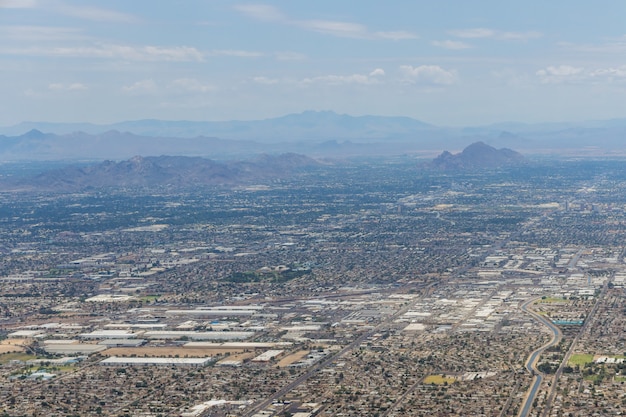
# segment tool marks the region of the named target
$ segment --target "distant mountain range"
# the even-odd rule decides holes
[[[476,142],[465,148],[462,152],[455,154],[445,151],[432,161],[430,167],[441,170],[468,170],[503,167],[519,164],[527,159],[521,154],[508,148],[497,149],[482,142]]]
[[[63,135],[79,132],[97,135],[110,131],[128,132],[139,136],[188,138],[203,137],[217,137],[230,140],[252,140],[259,143],[273,143],[306,141],[351,140],[362,142],[369,142],[392,138],[408,137],[418,131],[427,131],[437,128],[426,123],[407,117],[355,116],[343,115],[328,111],[306,111],[299,114],[291,114],[277,118],[252,121],[226,121],[222,122],[145,120],[129,121],[105,125],[100,125],[85,123],[65,123],[25,122],[10,127],[0,128],[0,134],[17,136],[34,129],[45,132]]]
[[[252,121],[206,122],[145,120],[123,122],[108,125],[26,122],[0,130],[0,160],[8,161],[29,160],[81,160],[127,159],[135,155],[149,156],[168,155],[201,156],[222,159],[255,155],[263,152],[273,154],[291,152],[317,156],[389,155],[408,154],[433,157],[444,149],[461,150],[466,144],[480,141],[495,147],[507,147],[517,149],[527,154],[586,155],[626,155],[623,139],[626,135],[626,119],[572,123],[533,124],[505,123],[479,127],[455,128],[438,127],[406,117],[360,116],[356,117],[328,112],[308,111],[272,119]]]
[[[0,184],[0,191],[32,191],[73,192],[91,189],[113,188],[160,187],[179,189],[208,185],[236,186],[246,184],[256,184],[285,177],[303,169],[319,166],[317,161],[302,155],[292,154],[275,155],[262,155],[253,159],[242,161],[219,162],[203,158],[174,156],[144,157],[137,156],[120,162],[106,161],[101,163],[84,166],[71,165],[60,169],[49,170],[33,177],[23,177],[15,179],[4,179]]]

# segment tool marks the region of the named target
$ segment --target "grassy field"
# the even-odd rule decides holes
[[[38,359],[33,355],[28,354],[21,352],[18,352],[14,353],[5,353],[0,355],[0,364],[5,364],[15,360],[24,361],[24,362],[29,360],[36,359]]]
[[[578,353],[572,355],[569,360],[569,364],[571,365],[575,365],[584,366],[585,364],[593,362],[593,359],[594,355],[592,354],[584,354]]]
[[[450,384],[454,383],[457,379],[455,377],[442,375],[438,374],[428,375],[424,380],[424,384],[432,384],[439,385]]]

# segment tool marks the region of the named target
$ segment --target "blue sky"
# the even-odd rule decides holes
[[[565,0],[487,1],[411,0],[383,2],[377,0],[341,1],[334,0],[245,2],[217,0],[110,0],[106,1],[38,0],[0,0],[0,126],[26,121],[85,122],[106,123],[147,118],[174,120],[240,120],[261,119],[309,110],[328,110],[355,115],[402,115],[444,126],[475,125],[507,121],[534,122],[626,118],[626,2]]]

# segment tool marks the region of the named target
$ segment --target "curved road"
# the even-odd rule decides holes
[[[526,369],[535,376],[534,381],[529,390],[522,408],[518,416],[521,417],[526,417],[529,413],[540,386],[545,376],[537,370],[536,365],[539,356],[548,348],[558,344],[562,338],[562,334],[559,328],[552,323],[551,321],[529,309],[527,307],[538,299],[534,298],[522,304],[521,309],[532,316],[536,320],[548,327],[552,331],[553,335],[552,339],[546,344],[532,352],[526,363]]]

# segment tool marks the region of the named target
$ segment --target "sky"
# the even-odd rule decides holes
[[[0,0],[0,125],[7,126],[26,121],[110,123],[142,119],[185,120],[257,120],[310,110],[327,110],[353,115],[407,116],[441,126],[472,126],[511,121],[531,123],[626,118],[626,2],[611,0],[475,0],[399,0],[384,2],[377,0],[293,0],[254,2],[217,0]]]

